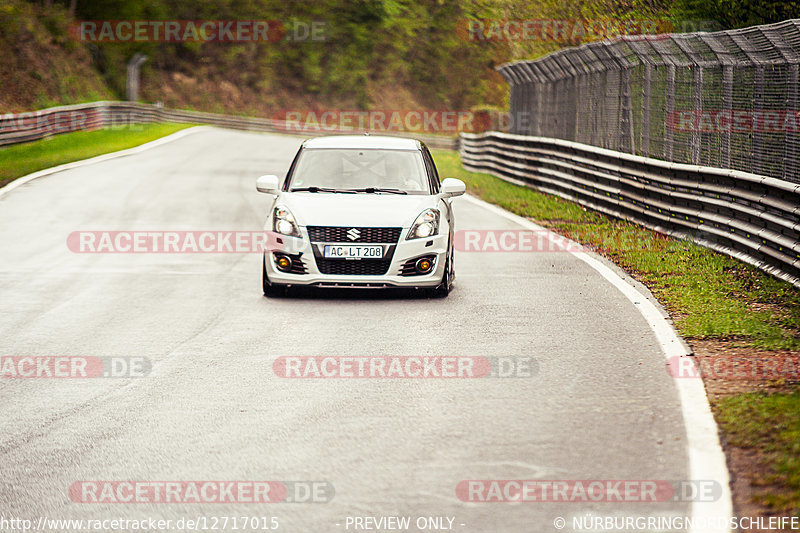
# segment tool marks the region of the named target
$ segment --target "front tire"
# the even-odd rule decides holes
[[[263,257],[262,264],[262,289],[265,297],[279,297],[285,295],[285,287],[277,285],[271,284],[268,278],[266,267],[266,261]]]
[[[452,289],[454,274],[452,267],[452,257],[448,256],[446,260],[444,272],[441,284],[432,290],[432,297],[443,298],[447,297]]]

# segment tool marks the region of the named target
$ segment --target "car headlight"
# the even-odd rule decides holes
[[[273,225],[273,230],[280,234],[297,237],[301,237],[301,233],[293,215],[286,207],[278,206],[274,208]]]
[[[429,208],[422,212],[416,219],[412,225],[406,239],[427,238],[438,234],[439,228],[440,213],[438,209]]]

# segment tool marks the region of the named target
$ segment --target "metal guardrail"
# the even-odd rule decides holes
[[[106,127],[114,128],[134,124],[163,123],[196,123],[241,130],[282,133],[309,137],[334,134],[354,134],[362,131],[351,129],[323,130],[315,131],[315,124],[299,125],[279,120],[218,114],[195,111],[170,109],[155,105],[128,102],[103,101],[50,108],[38,111],[15,114],[0,114],[0,147],[42,139],[54,135],[76,131],[94,130]],[[409,132],[391,132],[390,135],[415,138],[434,148],[457,149],[458,139],[453,137],[422,135]]]
[[[488,172],[508,181],[562,197],[603,213],[634,222],[662,233],[689,240],[742,260],[800,288],[800,184],[738,171],[663,161],[558,139],[493,132],[479,134],[461,133],[460,152],[464,166],[471,171]]]

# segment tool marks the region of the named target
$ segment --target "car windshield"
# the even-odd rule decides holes
[[[352,190],[375,193],[399,191],[408,194],[426,194],[430,192],[427,174],[421,152],[417,150],[349,149],[304,149],[292,174],[289,191],[308,190],[323,192]]]

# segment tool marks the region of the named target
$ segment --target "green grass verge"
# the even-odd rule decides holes
[[[773,394],[755,393],[741,394],[720,400],[715,407],[718,423],[732,445],[748,449],[757,449],[761,451],[760,466],[766,470],[752,480],[755,501],[776,511],[800,514],[800,390],[790,394]],[[782,490],[774,490],[775,485]]]
[[[516,214],[534,219],[538,223],[585,244],[592,245],[623,268],[635,274],[671,313],[680,332],[684,337],[734,340],[739,343],[765,349],[800,349],[800,290],[785,282],[777,280],[753,267],[727,256],[688,242],[665,237],[648,229],[585,209],[575,203],[506,182],[488,174],[469,172],[463,169],[459,156],[455,151],[435,150],[434,156],[441,176],[456,177],[466,182],[469,192]]]
[[[61,134],[42,140],[0,148],[0,187],[5,185],[18,178],[37,171],[59,165],[137,146],[192,126],[185,124],[154,124],[137,126],[133,128],[109,129]]]

